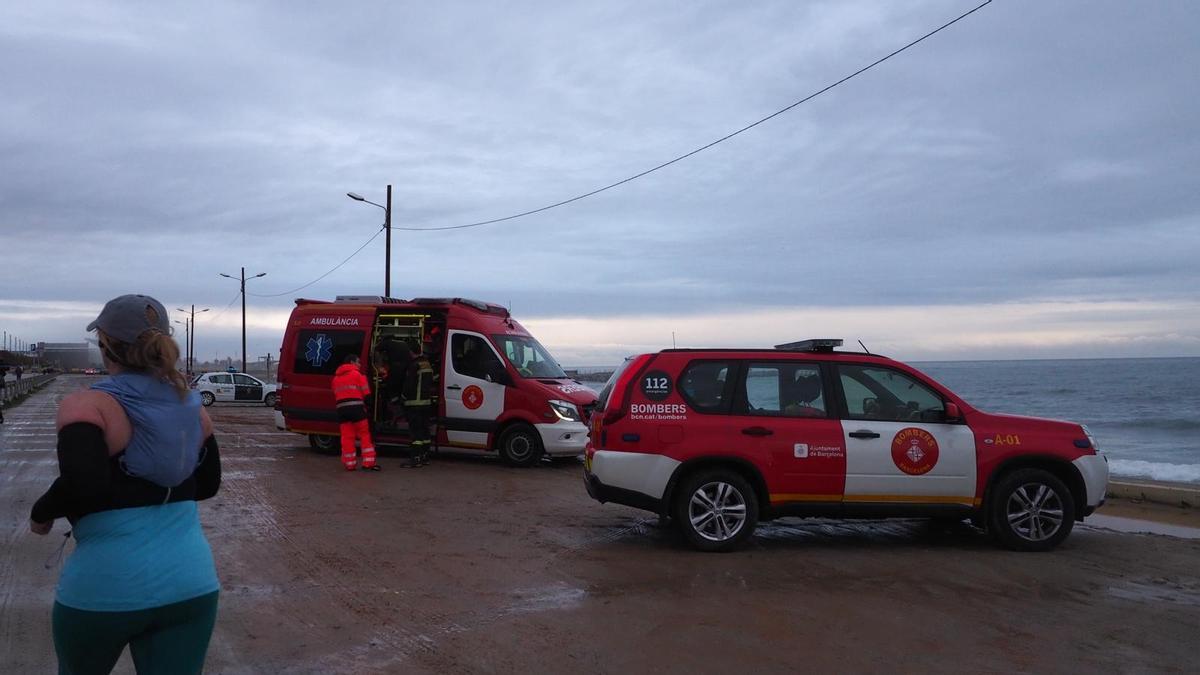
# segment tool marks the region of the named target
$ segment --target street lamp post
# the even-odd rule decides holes
[[[195,331],[195,315],[197,311],[193,303],[190,307],[190,334],[187,338],[186,351],[187,351],[186,370],[190,377],[193,371]],[[204,308],[198,311],[201,313],[209,311],[209,308]],[[189,311],[182,308],[177,308],[178,311],[185,312]]]
[[[247,369],[246,362],[246,304],[245,285],[246,279],[244,266],[242,266],[240,280],[240,292],[242,299],[242,365],[241,372],[245,373]],[[227,274],[219,273],[220,276],[226,277],[232,279],[240,279]],[[266,276],[265,272],[253,276],[251,279]]]
[[[186,314],[184,320],[175,320],[172,322],[186,326],[185,327],[185,350],[190,349],[190,323]],[[191,371],[190,362],[190,350],[185,355],[185,371],[190,380]]]
[[[384,225],[385,233],[385,297],[391,297],[390,288],[391,244],[392,185],[388,184],[386,190],[386,206],[378,204],[366,199],[356,193],[348,192],[347,196],[355,200],[377,206],[385,211],[385,221]]]

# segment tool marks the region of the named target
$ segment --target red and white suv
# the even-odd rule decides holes
[[[673,519],[693,547],[710,551],[732,549],[751,535],[758,521],[784,516],[970,518],[1008,548],[1029,551],[1049,550],[1065,540],[1074,525],[1104,502],[1109,470],[1087,429],[1076,423],[982,412],[914,368],[879,355],[833,351],[842,340],[810,340],[759,350],[670,350],[632,357],[608,380],[593,415],[585,458],[585,483],[592,498],[642,508]]]

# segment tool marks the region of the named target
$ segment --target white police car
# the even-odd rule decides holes
[[[247,374],[234,372],[211,372],[199,374],[193,381],[191,387],[199,392],[203,406],[210,406],[216,402],[260,402],[272,408],[275,404],[277,397],[276,384],[266,383]]]

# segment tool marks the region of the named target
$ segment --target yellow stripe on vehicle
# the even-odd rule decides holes
[[[770,494],[770,502],[774,503],[781,502],[830,502],[835,503],[841,501],[840,495],[832,494],[787,493]]]
[[[845,495],[843,501],[849,503],[910,503],[933,504],[960,504],[970,506],[978,506],[982,501],[973,497],[936,495]]]

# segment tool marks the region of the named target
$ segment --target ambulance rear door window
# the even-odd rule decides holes
[[[293,365],[293,371],[298,374],[333,375],[338,367],[342,364],[346,356],[352,354],[361,357],[363,347],[367,334],[362,331],[324,330],[301,330],[298,334]]]

